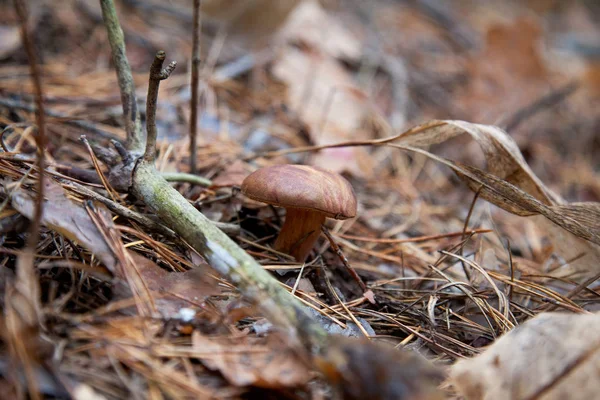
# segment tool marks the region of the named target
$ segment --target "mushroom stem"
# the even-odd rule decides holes
[[[325,214],[311,210],[292,208],[287,208],[286,219],[277,239],[274,246],[276,250],[289,254],[295,258],[298,262],[303,262],[309,254],[313,247],[321,232],[321,227],[325,220]]]

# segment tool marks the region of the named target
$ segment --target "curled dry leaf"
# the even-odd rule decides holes
[[[579,203],[567,204],[557,195],[551,192],[532,171],[524,159],[517,145],[511,137],[501,129],[493,126],[474,124],[462,121],[431,121],[391,138],[380,140],[385,143],[394,142],[393,146],[425,146],[441,143],[462,134],[468,134],[479,144],[486,158],[488,173],[477,168],[442,158],[418,149],[412,149],[448,166],[460,177],[467,182],[469,188],[475,192],[479,191],[482,198],[514,214],[522,216],[543,216],[546,220],[540,220],[549,237],[553,242],[556,251],[566,260],[573,259],[585,254],[572,265],[581,270],[600,265],[600,205],[596,203]]]
[[[358,340],[338,336],[331,340],[324,357],[318,359],[317,364],[321,370],[343,395],[343,399],[357,399],[386,400],[390,399],[413,400],[440,400],[444,398],[442,394],[437,388],[443,378],[442,372],[422,357],[416,353],[367,340]]]
[[[51,229],[86,248],[103,262],[106,267],[113,272],[116,260],[110,248],[99,230],[90,217],[87,211],[81,204],[69,199],[61,185],[46,179],[45,198],[41,224]],[[11,194],[11,201],[12,207],[29,219],[33,219],[35,201],[31,194],[21,188]],[[98,208],[107,211],[103,206],[98,204]]]
[[[307,383],[311,376],[310,372],[306,365],[281,339],[274,335],[270,335],[266,338],[236,337],[238,338],[220,337],[211,338],[203,335],[199,332],[195,331],[192,338],[193,348],[207,357],[199,356],[207,367],[214,370],[219,370],[230,383],[237,386],[254,386],[273,389],[299,386]]]
[[[531,399],[555,400],[564,399],[578,400],[597,398],[600,391],[600,344],[597,333],[600,329],[600,314],[579,314],[543,313],[525,323],[498,340],[483,353],[472,359],[460,361],[452,367],[449,380],[467,400],[485,399],[490,400]]]
[[[544,186],[544,185],[528,166],[514,140],[503,130],[494,126],[449,120],[441,121],[434,120],[411,129],[397,136],[397,143],[419,147],[442,143],[452,138],[463,134],[467,134],[480,145],[487,162],[487,167],[490,173],[516,186],[545,204],[560,204],[563,200]],[[509,208],[507,211],[514,212]]]

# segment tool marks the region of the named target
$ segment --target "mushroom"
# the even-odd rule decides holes
[[[254,200],[286,208],[287,213],[285,222],[274,245],[276,250],[292,255],[298,262],[303,262],[309,254],[320,234],[322,225],[327,217],[341,220],[352,218],[356,215],[357,205],[353,190],[349,182],[340,175],[315,167],[300,165],[277,165],[259,169],[246,177],[242,184],[241,191],[248,197]]]

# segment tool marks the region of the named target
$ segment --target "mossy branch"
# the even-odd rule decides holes
[[[151,68],[147,104],[147,126],[148,132],[145,152],[133,171],[132,192],[155,212],[165,225],[172,229],[201,254],[213,268],[233,282],[245,298],[258,306],[264,315],[284,333],[291,344],[300,345],[314,354],[319,354],[325,349],[329,338],[325,330],[309,316],[301,303],[297,300],[274,278],[267,271],[192,205],[159,174],[154,165],[156,134],[156,105],[160,80],[166,79],[175,67],[172,62],[168,68],[162,69],[165,56],[164,52],[158,52]],[[112,47],[115,59],[122,57],[126,60],[122,35],[111,34],[116,41]],[[109,0],[101,0],[105,15],[115,15],[113,2]],[[118,72],[118,76],[131,75],[128,62],[114,62],[117,70],[126,68],[127,72]],[[120,30],[116,17],[106,21],[108,32]],[[125,102],[129,96],[122,96]]]
[[[195,249],[200,252],[212,267],[232,282],[248,300],[254,303],[271,322],[286,333],[291,342],[295,342],[314,352],[319,352],[326,343],[327,335],[321,327],[307,315],[302,305],[250,256],[201,213],[197,210],[176,190],[158,174],[153,164],[142,160],[135,171],[133,183],[133,193],[153,210],[163,223],[175,231]]]

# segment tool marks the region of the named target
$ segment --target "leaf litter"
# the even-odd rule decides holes
[[[129,194],[106,190],[76,171],[107,170],[78,139],[83,134],[108,149],[107,135],[122,137],[118,88],[106,54],[85,50],[109,47],[94,3],[83,2],[69,11],[40,1],[38,7],[61,24],[32,24],[43,53],[44,96],[51,113],[49,159],[42,236],[34,256],[39,278],[41,309],[33,313],[36,294],[13,285],[25,236],[15,217],[32,219],[38,173],[29,167],[35,156],[27,65],[13,38],[12,6],[0,5],[9,22],[3,23],[0,101],[2,201],[1,222],[3,346],[0,356],[0,397],[13,397],[21,391],[22,374],[34,374],[45,396],[81,398],[234,398],[265,395],[310,398],[564,398],[564,394],[597,392],[596,344],[585,335],[595,330],[600,258],[598,152],[594,60],[580,46],[579,26],[597,34],[584,3],[568,4],[556,15],[534,2],[500,5],[459,1],[450,9],[428,1],[405,4],[375,2],[369,11],[359,2],[293,1],[268,16],[269,33],[239,22],[229,36],[220,36],[228,14],[212,13],[201,45],[206,56],[203,96],[216,124],[199,123],[198,172],[214,184],[208,188],[177,180],[172,184],[200,210],[215,220],[237,226],[230,236],[276,276],[332,331],[371,335],[370,343],[341,338],[313,368],[306,354],[293,353],[280,331],[260,323],[262,316],[238,295],[233,284],[215,275],[205,261]],[[352,182],[360,202],[358,218],[328,227],[342,254],[376,296],[375,305],[366,300],[324,237],[304,267],[270,248],[284,215],[243,198],[236,190],[245,175],[260,166],[291,162],[318,165],[341,172]],[[192,6],[180,0],[165,4],[134,2],[120,10],[137,88],[144,89],[154,47],[165,47],[177,61],[189,60],[188,22]],[[158,147],[158,166],[169,173],[187,171],[188,80],[184,69],[165,82],[159,98],[162,141]],[[233,63],[239,51],[267,55],[267,60],[230,79],[217,78],[210,65]],[[19,349],[29,349],[31,364],[16,372],[3,367]],[[566,47],[576,68],[556,68]],[[572,95],[558,89],[575,78],[581,83]],[[247,13],[264,12],[263,1],[247,2]],[[400,115],[402,134],[387,121]],[[24,335],[18,321],[35,328]]]

